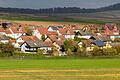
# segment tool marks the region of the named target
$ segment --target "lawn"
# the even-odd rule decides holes
[[[5,59],[1,60],[0,61],[0,79],[3,80],[119,80],[120,78],[120,59],[47,59],[29,60],[17,60],[9,59],[11,60]]]
[[[30,68],[35,69],[33,68],[42,69],[93,69],[108,68],[120,68],[120,59],[47,59],[31,60],[15,60],[11,59],[13,60],[0,60],[0,69],[24,69],[28,68],[26,69],[32,69]]]

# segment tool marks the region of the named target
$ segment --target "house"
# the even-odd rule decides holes
[[[59,35],[63,35],[66,39],[70,39],[68,38],[73,39],[74,39],[75,35],[74,31],[72,30],[74,29],[68,28],[59,28],[57,32],[58,34]]]
[[[0,35],[0,42],[5,43],[9,43],[10,38],[4,35]]]
[[[53,32],[55,32],[59,29],[57,27],[53,26],[49,26],[48,29],[48,31]]]
[[[26,35],[26,33],[23,27],[17,27],[19,28],[15,27],[10,27],[10,28],[6,30],[6,36],[8,36],[12,38],[16,39],[23,35]]]
[[[100,40],[97,40],[91,43],[99,47],[104,47],[105,45],[105,43],[104,42]]]
[[[46,40],[42,43],[46,46],[39,48],[42,49],[43,49],[47,51],[51,51],[54,46],[52,42],[53,41],[47,40]]]
[[[71,25],[71,27],[69,28],[73,29],[74,32],[79,32],[80,31],[80,27],[75,25]]]
[[[46,28],[38,28],[33,31],[33,35],[37,37],[37,38],[41,40],[42,35],[45,35],[46,38],[48,36],[46,34],[48,33],[48,29]]]
[[[110,23],[106,24],[105,23],[104,30],[105,35],[111,36],[114,35],[119,35],[119,31],[116,24]]]
[[[0,35],[5,35],[6,33],[4,29],[2,28],[0,28]]]
[[[51,35],[47,37],[53,42],[57,40],[63,40],[64,42],[65,38],[63,35]]]
[[[115,39],[120,39],[120,35],[112,35],[114,36],[110,36],[110,38],[113,42]]]
[[[38,28],[33,31],[33,35],[37,37],[37,38],[41,40],[43,34],[44,35],[46,39],[48,35],[57,35],[57,32],[48,31],[48,28]]]
[[[94,47],[91,43],[94,41],[90,40],[83,40],[79,43],[79,47],[81,47],[85,46],[86,47],[86,51],[89,52],[89,51],[93,51]]]
[[[23,52],[36,52],[38,49],[47,50],[45,51],[52,50],[53,45],[51,45],[53,44],[47,41],[44,41],[44,42],[40,40],[35,36],[21,36],[20,39],[19,37],[15,46],[18,46],[19,43],[21,48],[22,53]],[[21,42],[23,44],[20,44]],[[27,46],[29,47],[26,47]],[[24,50],[24,48],[25,48],[25,49]]]
[[[106,42],[110,41],[110,37],[103,34],[101,35],[94,36],[96,40],[100,40],[104,42]]]
[[[77,33],[79,33],[77,36],[78,38],[89,39],[94,36],[93,35],[93,34],[90,33],[86,31],[85,32],[81,30]]]
[[[26,41],[32,41],[30,40],[35,41],[37,41],[39,39],[35,36],[23,36],[19,37],[16,41],[16,42],[21,43],[22,43]]]
[[[62,48],[64,45],[64,41],[62,40],[55,40],[57,41],[53,41],[55,42],[53,43],[58,50],[62,49]]]
[[[44,47],[44,45],[42,41],[34,41],[30,40],[32,41],[25,41],[21,46],[21,51],[24,52],[37,52],[38,49],[42,47]]]
[[[15,48],[20,48],[21,44],[25,42],[26,41],[38,41],[39,39],[35,36],[22,36],[17,39],[15,44],[14,45]]]
[[[61,26],[57,26],[57,29],[62,28],[64,27]]]

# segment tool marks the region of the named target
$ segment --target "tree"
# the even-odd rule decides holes
[[[46,40],[45,35],[42,35],[41,38],[44,42]]]
[[[82,47],[78,47],[77,52],[77,56],[86,56],[86,48]]]
[[[5,29],[7,29],[7,23],[2,23],[2,27]]]
[[[72,56],[73,54],[71,50],[72,49],[68,49],[66,52],[66,53],[68,56]]]
[[[0,52],[1,52],[0,56],[7,56],[5,57],[13,56],[15,49],[13,45],[12,47],[12,45],[8,43],[9,44],[0,43]]]
[[[73,41],[75,40],[67,39],[69,40],[65,40],[64,43],[64,47],[66,51],[69,49],[73,52],[76,52],[78,47],[77,42]]]
[[[94,47],[93,51],[87,53],[90,55],[93,56],[99,56],[103,55],[103,53],[102,48],[101,50],[98,46],[94,46]]]
[[[52,50],[52,55],[55,56],[59,56],[59,53],[56,47],[53,47]]]
[[[25,27],[26,35],[31,36],[32,35],[32,31],[29,27]]]
[[[117,50],[114,48],[106,48],[108,49],[103,49],[103,55],[108,56],[113,56],[118,55]]]
[[[36,55],[42,57],[44,57],[44,52],[46,51],[39,49],[38,50]]]
[[[120,46],[116,46],[112,48],[116,49],[117,53],[120,54]]]

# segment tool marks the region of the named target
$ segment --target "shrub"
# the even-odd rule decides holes
[[[108,56],[113,56],[118,55],[117,50],[113,48],[106,48],[108,49],[103,49],[103,55]]]

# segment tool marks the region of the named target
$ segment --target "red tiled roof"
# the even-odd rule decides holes
[[[10,43],[16,42],[16,40],[9,40]]]
[[[44,41],[43,43],[47,46],[49,47],[53,47],[54,46],[52,42],[50,41]]]
[[[47,34],[48,33],[48,29],[46,28],[38,28],[37,30],[42,34]]]
[[[48,31],[47,35],[57,35],[57,32],[52,32]]]
[[[49,35],[57,35],[57,32],[54,32],[48,31],[48,28],[39,28],[37,29],[41,34],[46,35],[44,34]]]
[[[0,28],[0,32],[4,32],[6,31],[2,28]]]
[[[4,31],[6,32],[4,33],[8,34],[12,34],[12,32],[8,29]]]
[[[66,35],[74,35],[75,34],[73,30],[74,29],[68,28],[60,28],[59,31],[61,34]]]
[[[55,43],[59,45],[64,45],[64,41],[62,40],[56,40]]]
[[[9,29],[11,29],[13,33],[25,33],[25,31],[23,27],[18,28],[16,27],[12,27]]]
[[[39,39],[37,37],[33,36],[21,36],[21,38],[25,41],[32,41],[30,40],[34,41],[37,41]]]
[[[65,40],[65,37],[61,35],[61,36],[54,35],[50,35],[49,37],[52,41],[61,40]]]

